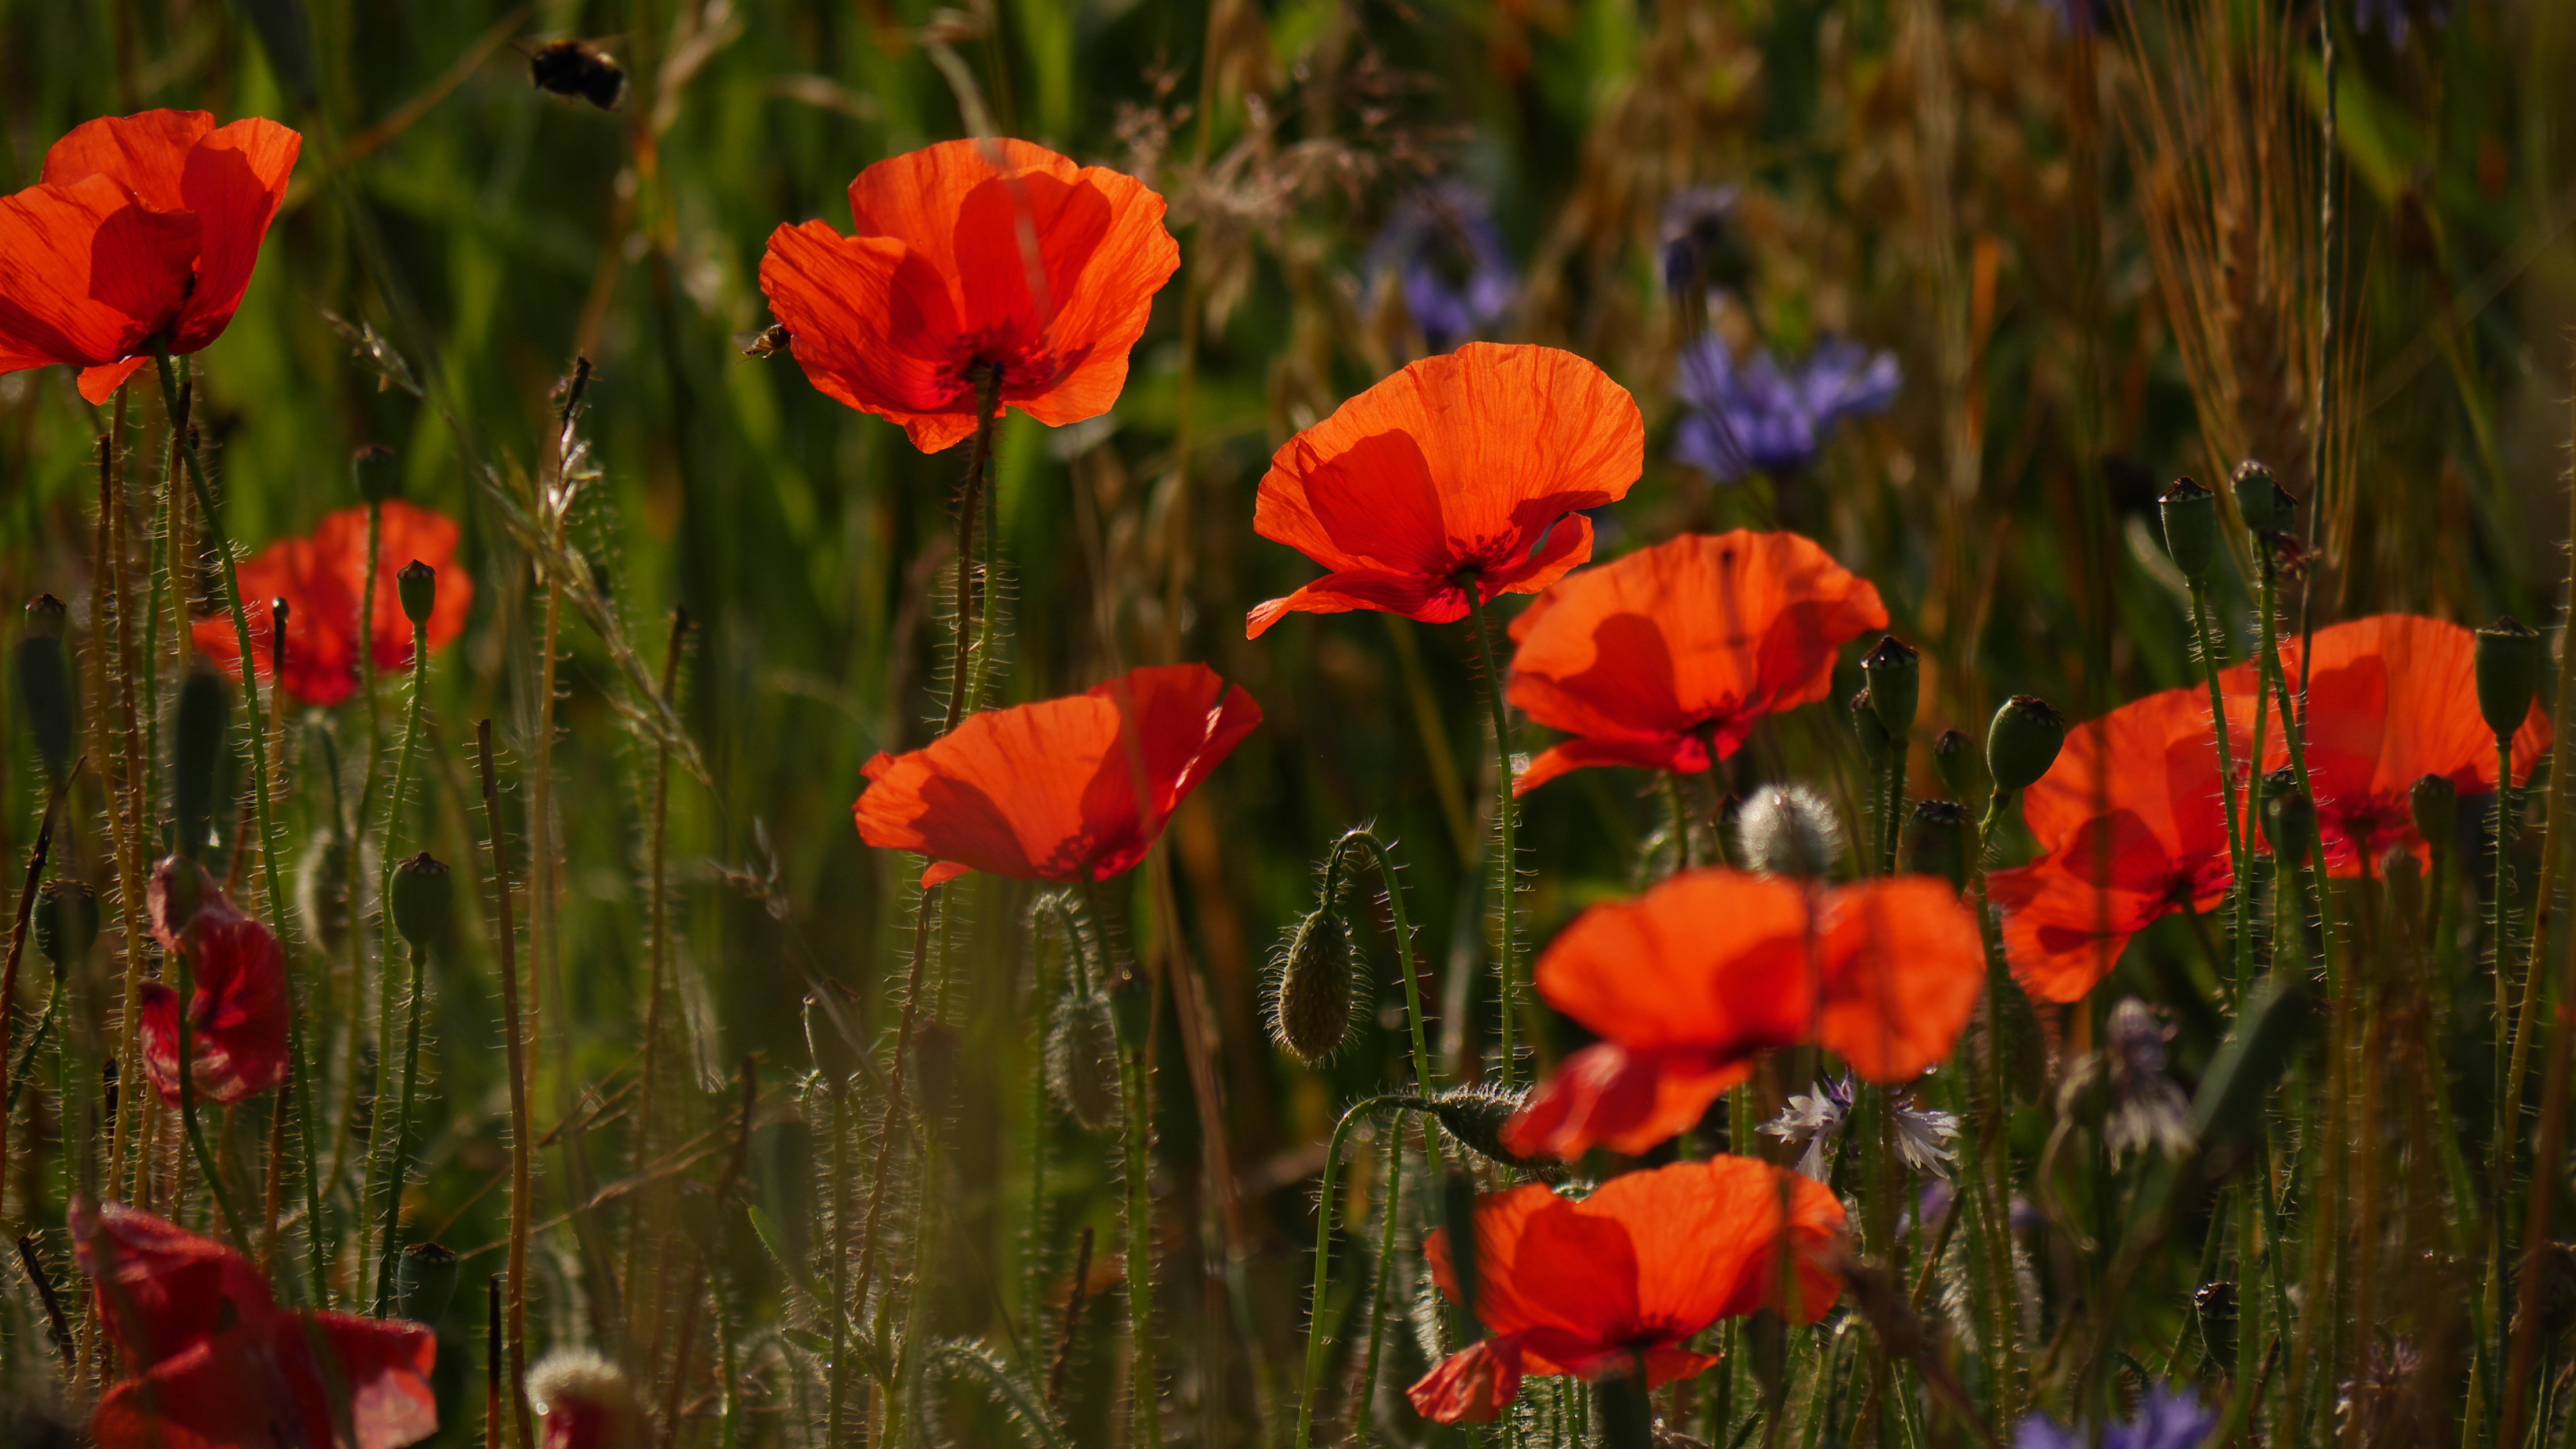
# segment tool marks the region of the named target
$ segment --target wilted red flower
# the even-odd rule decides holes
[[[1785,1169],[1744,1157],[1719,1157],[1618,1176],[1578,1202],[1536,1183],[1478,1197],[1474,1212],[1478,1275],[1476,1313],[1491,1335],[1450,1356],[1407,1391],[1416,1410],[1439,1423],[1489,1422],[1511,1402],[1525,1376],[1603,1377],[1625,1372],[1641,1354],[1649,1388],[1702,1372],[1718,1360],[1687,1348],[1689,1338],[1719,1320],[1771,1308],[1798,1324],[1818,1321],[1839,1296],[1839,1280],[1823,1259],[1843,1230],[1846,1212],[1830,1190]],[[1424,1246],[1440,1288],[1458,1297],[1449,1238],[1444,1229],[1432,1232]],[[1794,1264],[1794,1294],[1783,1293],[1782,1248]]]
[[[1887,627],[1888,616],[1873,585],[1841,568],[1816,543],[1794,533],[1739,530],[1718,536],[1687,535],[1563,579],[1539,597],[1510,627],[1516,646],[1506,696],[1535,721],[1578,736],[1539,755],[1514,781],[1519,793],[1575,768],[1606,764],[1699,773],[1735,751],[1761,717],[1826,697],[1836,650],[1858,636]]]
[[[1594,364],[1570,352],[1538,346],[1469,343],[1453,353],[1420,359],[1373,386],[1279,448],[1258,490],[1255,531],[1298,550],[1331,572],[1290,596],[1263,603],[1249,613],[1246,637],[1258,636],[1286,613],[1382,610],[1429,623],[1465,618],[1469,575],[1481,601],[1543,589],[1591,556],[1592,523],[1578,512],[1622,498],[1642,470],[1643,428],[1634,399]]]
[[[178,354],[197,352],[221,336],[240,303],[301,147],[300,134],[266,119],[246,119],[218,128],[208,113],[157,110],[85,122],[52,145],[38,183],[0,201],[0,374],[58,363],[80,370],[79,391],[92,404],[104,403],[159,344]]]
[[[863,769],[870,784],[854,806],[859,832],[871,846],[917,851],[935,860],[921,879],[926,888],[974,869],[1018,879],[1096,882],[1130,869],[1141,860],[1174,809],[1263,718],[1251,696],[1200,664],[1140,668],[1079,695],[977,714],[931,745],[898,757],[879,753]]]
[[[281,1084],[288,1074],[288,1004],[283,947],[264,923],[239,911],[202,865],[173,855],[156,865],[148,890],[148,909],[154,935],[167,952],[185,953],[192,978],[189,1069],[198,1095],[226,1105]],[[170,980],[144,982],[141,988],[140,1044],[146,1071],[169,1104],[179,1103],[179,1000]]]
[[[1907,1082],[1945,1057],[1983,989],[1984,967],[1974,916],[1943,879],[1906,875],[1817,890],[1787,879],[1711,867],[1674,876],[1634,900],[1591,907],[1560,933],[1538,960],[1535,980],[1545,999],[1603,1039],[1567,1058],[1505,1128],[1504,1143],[1518,1154],[1575,1157],[1597,1144],[1635,1154],[1695,1124],[1717,1095],[1748,1078],[1754,1058],[1772,1049],[1808,1042],[1832,1050],[1866,1081]]]
[[[239,567],[237,575],[261,679],[270,678],[272,599],[285,598],[289,608],[284,688],[306,704],[328,707],[348,698],[359,685],[359,597],[366,587],[367,509],[359,505],[329,513],[310,537],[281,539]],[[396,499],[384,503],[376,590],[368,627],[378,671],[400,671],[412,663],[412,627],[401,608],[396,573],[414,559],[438,570],[438,588],[426,638],[434,651],[461,635],[473,597],[473,582],[456,560],[462,529],[443,514]],[[198,650],[239,679],[238,637],[229,612],[195,619],[191,633]]]
[[[2330,876],[2357,876],[2365,849],[2373,863],[2394,847],[2423,857],[2424,845],[2413,824],[2408,792],[2416,780],[2431,774],[2450,780],[2460,795],[2488,794],[2496,789],[2497,754],[2494,735],[2481,715],[2475,688],[2475,635],[2460,624],[2414,615],[2388,613],[2318,629],[2307,680],[2304,752]],[[2250,749],[2257,671],[2250,662],[2225,671],[2230,723],[2240,755]],[[2549,723],[2537,701],[2511,742],[2512,768],[2518,781],[2526,779],[2549,745]],[[2267,735],[2265,770],[2288,764],[2289,756],[2276,722]],[[2300,674],[2300,642],[2288,638],[2281,645],[2285,677],[2296,687]]]
[[[347,1425],[357,1449],[400,1449],[437,1431],[436,1401],[430,1381],[437,1346],[433,1331],[421,1323],[280,1310],[254,1265],[233,1249],[121,1204],[75,1200],[69,1217],[78,1264],[95,1285],[99,1315],[140,1373],[111,1387],[98,1404],[90,1429],[99,1449],[228,1449],[295,1444],[320,1446],[349,1443],[337,1426]]]
[[[2113,968],[2131,936],[2178,908],[2211,909],[2223,901],[2234,879],[2207,690],[2177,687],[2142,698],[2071,730],[2052,769],[2022,795],[2024,818],[2044,854],[2028,865],[1989,874],[1989,896],[2003,910],[2005,953],[2017,979],[2034,997],[2053,1002],[2078,1001]],[[2238,753],[2238,800],[2243,807],[2244,766]],[[2250,695],[2246,735],[2237,748],[2250,748]]]
[[[1000,401],[1054,426],[1107,413],[1125,384],[1130,350],[1146,326],[1153,296],[1178,268],[1178,245],[1164,226],[1165,199],[1134,178],[1102,167],[1084,167],[1031,142],[947,141],[869,166],[848,188],[856,235],[845,237],[822,219],[775,229],[760,267],[760,286],[792,338],[792,351],[815,387],[844,404],[903,424],[916,448],[937,452],[975,431],[979,366],[1001,368]]]

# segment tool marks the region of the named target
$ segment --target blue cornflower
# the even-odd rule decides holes
[[[2408,43],[2410,28],[2407,0],[2354,0],[2354,23],[2357,30],[2367,32],[2384,28],[2391,47],[2402,48]],[[2447,25],[2449,0],[2424,0],[2425,17],[2437,26]]]
[[[1757,470],[1779,476],[1799,472],[1812,462],[1836,423],[1845,417],[1883,412],[1893,401],[1902,380],[1893,352],[1871,353],[1859,343],[1827,337],[1795,372],[1785,372],[1768,350],[1757,351],[1749,362],[1738,365],[1723,341],[1713,336],[1701,338],[1683,350],[1678,394],[1691,410],[1680,426],[1674,447],[1678,458],[1724,482]]]
[[[1400,201],[1366,255],[1365,270],[1373,281],[1392,274],[1412,318],[1431,350],[1439,353],[1478,336],[1500,320],[1512,302],[1519,281],[1483,194],[1454,178],[1422,189]]]
[[[2203,1407],[2193,1389],[2150,1385],[2141,1399],[2136,1418],[2129,1423],[2106,1425],[2101,1441],[2102,1449],[2194,1449],[2206,1439],[2216,1422],[2216,1412]],[[2033,1413],[2021,1421],[2015,1432],[2012,1449],[2089,1449],[2089,1438],[2079,1430],[2062,1427],[2042,1414]]]

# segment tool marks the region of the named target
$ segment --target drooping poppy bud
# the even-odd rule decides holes
[[[1433,1099],[1430,1112],[1448,1137],[1456,1144],[1502,1166],[1528,1171],[1544,1180],[1563,1175],[1563,1164],[1543,1158],[1534,1158],[1513,1152],[1503,1141],[1504,1127],[1526,1103],[1528,1091],[1503,1088],[1488,1081],[1452,1088]]]
[[[1988,783],[1982,757],[1973,739],[1963,731],[1954,728],[1943,731],[1935,740],[1932,749],[1935,771],[1953,798],[1963,801],[1973,800],[1986,789]]]
[[[24,721],[42,759],[49,781],[60,783],[72,764],[75,731],[73,698],[63,643],[68,614],[62,601],[46,593],[27,604],[27,629],[15,652],[15,677]]]
[[[2481,713],[2491,731],[2499,737],[2510,737],[2524,725],[2547,664],[2544,637],[2508,615],[2477,631],[2474,658],[2476,689]]]
[[[1919,651],[1888,634],[1861,660],[1861,667],[1869,682],[1868,693],[1871,708],[1891,739],[1901,745],[1911,731],[1918,708],[1920,679]]]
[[[87,886],[74,879],[60,878],[48,881],[40,888],[34,921],[39,948],[54,967],[57,978],[87,958],[99,930],[99,909],[96,897]]]
[[[2237,465],[2232,478],[2232,486],[2240,516],[2248,529],[2258,535],[2280,531],[2289,526],[2297,501],[2281,488],[2271,470],[2259,461],[2247,459]]]
[[[1095,992],[1068,990],[1057,1004],[1046,1041],[1044,1056],[1045,1081],[1050,1095],[1086,1131],[1101,1131],[1113,1121],[1119,1108],[1119,1073],[1116,1059],[1117,1039],[1108,1002]]]
[[[398,598],[406,619],[416,627],[426,627],[436,609],[438,578],[437,569],[415,558],[396,572],[396,582]]]
[[[1328,1057],[1350,1036],[1355,1022],[1354,958],[1348,928],[1334,911],[1320,906],[1300,921],[1285,947],[1272,991],[1268,1016],[1273,1041],[1282,1051],[1305,1066],[1314,1066]]]
[[[215,803],[229,712],[229,693],[222,676],[203,668],[193,670],[180,688],[174,732],[173,789],[178,851],[192,859],[200,855],[212,838]]]
[[[1831,805],[1815,792],[1801,785],[1770,785],[1757,790],[1737,813],[1738,840],[1744,859],[1755,871],[1818,882],[1830,878],[1841,859],[1844,833]]]
[[[427,951],[445,930],[452,908],[453,882],[451,869],[425,851],[396,864],[390,886],[388,905],[394,926],[403,939],[416,950]]]
[[[1940,877],[1963,889],[1973,869],[1968,816],[1964,807],[1951,800],[1925,799],[1917,802],[1907,827],[1903,847],[1903,867],[1906,872]]]
[[[1864,688],[1848,701],[1847,709],[1864,758],[1874,770],[1883,768],[1901,756],[1902,744],[1887,728],[1873,700],[1871,690]]]
[[[2217,556],[2220,539],[2218,511],[2215,494],[2189,477],[2182,477],[2158,497],[2158,508],[2168,554],[2185,578],[2195,583],[2205,579]]]
[[[643,1406],[625,1372],[597,1354],[584,1350],[555,1350],[527,1372],[527,1393],[541,1417],[540,1449],[643,1449],[647,1422]]]
[[[2287,869],[2304,868],[2309,858],[2309,844],[2316,825],[2316,810],[2313,802],[2298,786],[2295,772],[2287,766],[2267,773],[2262,780],[2262,826],[2266,841]]]
[[[2449,777],[2438,774],[2428,774],[2419,778],[2409,789],[2410,810],[2415,828],[2434,852],[2448,852],[2455,838],[2457,813],[2457,787]]]
[[[2066,739],[2066,719],[2044,700],[2032,695],[2011,696],[1996,712],[1990,724],[1987,746],[1987,766],[1998,790],[2011,794],[2027,789],[2046,774],[2055,761]]]
[[[326,956],[336,956],[348,925],[349,903],[348,878],[348,845],[335,829],[321,834],[304,853],[296,886],[297,910]]]

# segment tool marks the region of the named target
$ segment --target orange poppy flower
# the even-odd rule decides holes
[[[2372,862],[2399,847],[2423,859],[2424,845],[2413,823],[2408,791],[2427,774],[2448,778],[2461,795],[2490,794],[2496,789],[2496,741],[2479,708],[2475,688],[2475,634],[2461,625],[2421,616],[2389,613],[2318,629],[2307,684],[2305,754],[2330,876],[2358,876],[2364,849]],[[2249,751],[2256,685],[2256,666],[2244,663],[2221,676],[2240,752]],[[2526,780],[2549,744],[2548,716],[2536,700],[2510,746],[2516,780]],[[2283,671],[2295,689],[2299,678],[2299,643],[2290,638],[2282,643]],[[2266,742],[2266,770],[2289,763],[2276,722]]]
[[[161,345],[179,354],[197,352],[221,336],[241,301],[300,149],[300,134],[266,119],[246,119],[218,128],[208,113],[158,110],[85,122],[52,145],[38,183],[0,201],[0,374],[53,364],[75,367],[84,399],[101,404]]]
[[[1984,969],[1974,916],[1946,881],[1918,875],[1813,890],[1793,880],[1711,868],[1677,874],[1633,901],[1593,906],[1560,933],[1538,960],[1535,980],[1547,1001],[1603,1038],[1566,1059],[1506,1126],[1503,1140],[1515,1153],[1575,1158],[1597,1144],[1636,1154],[1695,1124],[1716,1096],[1749,1077],[1754,1059],[1767,1050],[1809,1042],[1836,1052],[1866,1081],[1907,1082],[1945,1057],[1983,989]]]
[[[791,337],[792,352],[817,388],[845,405],[898,422],[923,452],[945,449],[975,431],[979,367],[1000,367],[1000,400],[1053,427],[1097,416],[1113,406],[1127,378],[1129,353],[1146,326],[1153,297],[1178,267],[1178,245],[1164,226],[1165,199],[1134,178],[1102,167],[1084,167],[1031,142],[959,140],[938,144],[868,166],[848,188],[856,235],[845,237],[822,219],[775,229],[760,267],[760,285]]]
[[[349,1443],[337,1430],[346,1424],[358,1449],[401,1449],[436,1434],[435,1333],[424,1324],[335,1313],[281,1311],[255,1266],[233,1249],[121,1204],[75,1199],[69,1217],[79,1267],[94,1283],[99,1317],[138,1372],[108,1389],[93,1414],[91,1436],[100,1449],[221,1449],[229,1446]]]
[[[202,1099],[228,1104],[283,1084],[288,1072],[289,1013],[283,948],[264,922],[240,912],[202,865],[173,855],[157,865],[148,887],[147,906],[153,933],[166,952],[186,953],[191,973],[189,1072]],[[139,1041],[146,1071],[168,1104],[180,1103],[178,1064],[179,1003],[175,967],[167,980],[142,983]]]
[[[1736,750],[1761,717],[1826,697],[1836,650],[1858,636],[1886,628],[1889,618],[1873,585],[1841,568],[1817,544],[1794,533],[1737,531],[1715,536],[1688,535],[1565,578],[1539,597],[1510,627],[1516,645],[1506,693],[1532,720],[1578,736],[1537,756],[1514,780],[1517,793],[1583,766],[1611,764],[1699,773]]]
[[[2051,771],[2022,794],[2024,819],[2045,853],[2028,865],[1989,874],[1989,896],[2003,910],[2006,959],[2024,989],[2043,1001],[2079,1001],[2115,966],[2130,937],[2185,904],[2204,912],[2222,903],[2234,879],[2206,688],[2175,688],[2142,698],[2071,730]],[[2238,800],[2243,801],[2243,756],[2239,752]]]
[[[1536,1183],[1478,1197],[1474,1212],[1478,1275],[1477,1316],[1492,1333],[1439,1364],[1407,1392],[1417,1411],[1440,1423],[1490,1422],[1513,1400],[1524,1376],[1607,1376],[1642,1356],[1649,1388],[1703,1372],[1718,1360],[1687,1348],[1689,1338],[1721,1319],[1772,1308],[1799,1324],[1818,1321],[1839,1296],[1839,1280],[1824,1259],[1844,1229],[1845,1210],[1829,1189],[1785,1169],[1744,1157],[1719,1157],[1618,1176],[1578,1202]],[[1447,1231],[1431,1232],[1424,1247],[1442,1291],[1458,1296]],[[1783,1240],[1794,1262],[1794,1298],[1783,1293]]]
[[[914,851],[934,858],[921,880],[925,889],[973,869],[1019,879],[1098,882],[1136,866],[1179,804],[1263,718],[1257,703],[1202,664],[1141,668],[1078,695],[974,715],[930,746],[897,757],[879,753],[863,769],[870,783],[854,807],[859,832],[871,846]]]
[[[1540,591],[1591,556],[1592,523],[1578,512],[1623,498],[1642,470],[1643,428],[1634,399],[1592,362],[1548,347],[1470,343],[1453,352],[1416,361],[1351,400],[1279,449],[1258,489],[1255,532],[1299,550],[1331,572],[1290,596],[1262,603],[1248,615],[1247,637],[1256,637],[1287,613],[1382,610],[1429,623],[1466,617],[1470,576],[1481,600]]]
[[[327,707],[348,699],[360,683],[358,597],[365,589],[367,510],[359,505],[326,515],[311,537],[279,540],[237,569],[260,678],[270,679],[272,599],[283,598],[289,605],[284,689],[303,703]],[[401,671],[412,663],[412,626],[401,608],[396,573],[415,559],[438,570],[437,600],[426,630],[430,648],[439,650],[462,634],[473,596],[472,580],[456,560],[461,534],[460,525],[440,513],[399,500],[384,503],[376,590],[367,630],[379,672]],[[229,612],[195,619],[191,632],[198,650],[239,680],[238,637]]]

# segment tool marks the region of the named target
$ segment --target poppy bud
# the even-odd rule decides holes
[[[1911,731],[1918,708],[1920,674],[1919,651],[1890,635],[1884,637],[1860,662],[1869,683],[1867,692],[1873,712],[1892,739],[1901,745]]]
[[[2187,477],[2180,478],[2157,499],[2164,538],[2170,557],[2187,580],[2198,583],[2206,577],[2216,557],[2220,541],[2218,512],[2214,493]]]
[[[178,851],[192,859],[212,840],[214,808],[229,711],[228,689],[223,679],[209,669],[194,669],[180,687],[174,731],[173,791]]]
[[[323,833],[305,853],[297,885],[297,909],[327,954],[336,955],[348,922],[347,844],[336,832]]]
[[[1955,888],[1964,889],[1972,868],[1969,823],[1965,808],[1953,800],[1925,799],[1917,802],[1907,827],[1904,842],[1903,867],[1907,872],[1941,877],[1950,881]]]
[[[2236,1284],[2229,1280],[2218,1280],[2204,1285],[2194,1294],[2193,1305],[2211,1372],[2227,1372],[2235,1365],[2238,1318],[2238,1293]]]
[[[1461,1168],[1451,1167],[1444,1175],[1440,1198],[1442,1219],[1456,1299],[1469,1322],[1481,1325],[1477,1312],[1481,1275],[1475,1220],[1476,1187],[1471,1176]],[[1469,1330],[1469,1338],[1482,1337],[1481,1326]]]
[[[1331,1055],[1350,1035],[1355,1021],[1354,961],[1348,929],[1335,912],[1319,907],[1301,920],[1287,944],[1273,986],[1268,1016],[1272,1039],[1282,1051],[1300,1063],[1312,1067]]]
[[[434,612],[437,595],[437,570],[415,558],[397,571],[396,581],[398,597],[405,616],[416,627],[425,628]]]
[[[2446,776],[2429,774],[2420,778],[2410,787],[2409,800],[2414,826],[2436,854],[2450,850],[2455,837],[2457,788]]]
[[[542,1419],[539,1449],[644,1449],[646,1421],[643,1406],[625,1372],[589,1350],[555,1350],[528,1371],[526,1393]]]
[[[16,648],[14,664],[22,715],[51,781],[59,782],[71,766],[75,731],[73,699],[63,641],[67,623],[65,605],[47,593],[27,604],[27,631]]]
[[[402,1251],[396,1317],[434,1324],[443,1318],[458,1276],[458,1255],[434,1240],[407,1245]]]
[[[452,909],[453,881],[450,868],[425,851],[397,863],[390,883],[388,909],[396,930],[415,950],[427,951],[445,930]]]
[[[2298,869],[2307,863],[2309,842],[2317,820],[2314,804],[2297,786],[2295,773],[2287,766],[2264,775],[2262,783],[2262,821],[2265,838],[2285,868]]]
[[[1068,990],[1057,1004],[1046,1042],[1043,1062],[1048,1093],[1084,1130],[1099,1131],[1110,1125],[1119,1107],[1120,1078],[1116,1059],[1117,1039],[1108,1004],[1098,993]]]
[[[2239,463],[2233,474],[2232,485],[2240,516],[2248,529],[2257,534],[2276,532],[2289,526],[2297,502],[2278,483],[2270,469],[2258,461],[2249,459]]]
[[[1109,1007],[1117,1044],[1122,1049],[1141,1052],[1149,1039],[1153,1024],[1155,988],[1151,977],[1130,968],[1109,990]]]
[[[55,969],[57,978],[87,958],[99,930],[99,907],[95,895],[79,881],[65,878],[48,881],[41,887],[35,910],[35,930],[40,949]]]
[[[1988,783],[1981,758],[1971,737],[1963,731],[1954,728],[1943,731],[1934,741],[1932,755],[1936,773],[1953,798],[1964,801],[1973,799],[1984,791]]]
[[[381,444],[371,443],[357,448],[352,455],[351,468],[357,491],[363,501],[370,504],[381,504],[401,495],[401,479],[397,470],[389,466],[394,456],[393,450]]]
[[[1831,876],[1840,860],[1843,846],[1841,826],[1829,802],[1802,785],[1770,785],[1757,790],[1737,813],[1738,842],[1744,858],[1753,869],[1796,879],[1822,880]]]
[[[1987,765],[1998,790],[2016,794],[2045,776],[2062,748],[2067,731],[2066,719],[2045,701],[2032,695],[2013,695],[1997,710],[1991,722],[1987,743]]]
[[[1887,728],[1873,700],[1871,691],[1865,688],[1852,697],[1848,704],[1854,730],[1865,758],[1873,768],[1881,768],[1897,757],[1901,747],[1897,738]]]
[[[2476,631],[2474,656],[2476,688],[2480,710],[2492,734],[2507,738],[2519,730],[2529,713],[2547,663],[2544,637],[2507,615]]]
[[[1450,1089],[1432,1100],[1430,1111],[1448,1137],[1458,1145],[1502,1166],[1525,1170],[1546,1180],[1563,1175],[1562,1165],[1513,1153],[1505,1146],[1502,1135],[1506,1125],[1526,1102],[1527,1092],[1481,1082]]]

